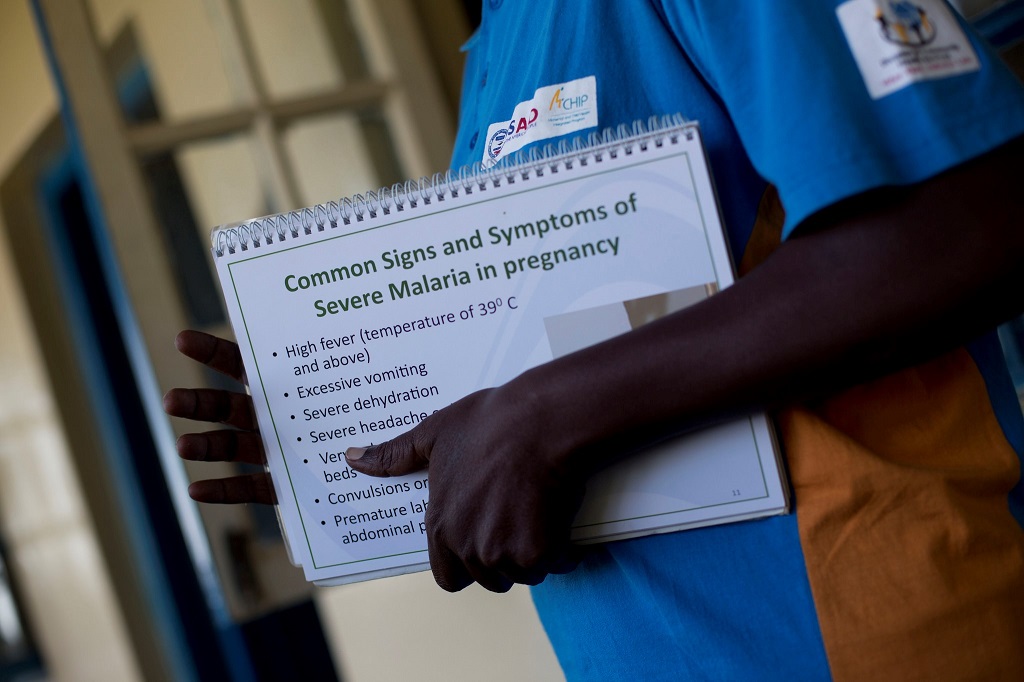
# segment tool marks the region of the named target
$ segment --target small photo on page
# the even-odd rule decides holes
[[[557,358],[639,327],[649,322],[687,307],[707,298],[718,291],[718,284],[712,282],[665,293],[604,305],[545,318],[544,323],[553,358]]]

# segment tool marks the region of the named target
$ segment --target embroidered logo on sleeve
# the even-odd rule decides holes
[[[943,0],[849,0],[836,8],[837,15],[872,99],[879,99],[918,81],[942,78],[978,70],[980,66],[978,58],[967,36]]]
[[[539,88],[531,99],[520,103],[515,107],[511,119],[493,123],[488,127],[482,163],[486,167],[492,166],[503,158],[530,143],[598,126],[598,119],[595,75]]]

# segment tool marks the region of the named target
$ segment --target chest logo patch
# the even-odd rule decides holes
[[[490,124],[486,133],[482,162],[485,168],[492,166],[507,156],[530,143],[598,126],[598,117],[595,75],[544,87],[536,90],[532,98],[517,104],[510,118]]]
[[[849,0],[836,8],[837,15],[854,57],[872,99],[879,99],[919,81],[949,77],[978,70],[980,65],[977,55],[964,31],[943,0]]]

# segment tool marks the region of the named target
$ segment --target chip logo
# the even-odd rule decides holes
[[[891,43],[911,47],[920,47],[931,43],[937,35],[936,26],[930,19],[924,9],[906,0],[889,0],[880,2],[876,14],[876,18],[880,25],[883,37]]]

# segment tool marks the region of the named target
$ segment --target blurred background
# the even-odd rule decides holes
[[[188,326],[230,337],[210,258],[208,235],[212,226],[338,198],[446,168],[455,129],[464,43],[480,18],[479,0],[0,0],[0,639],[0,680],[559,680],[562,676],[524,589],[498,597],[475,587],[453,596],[438,590],[427,573],[331,589],[311,588],[287,561],[273,509],[194,505],[185,493],[190,478],[229,472],[235,465],[207,465],[196,471],[175,456],[174,440],[188,425],[163,416],[160,397],[171,386],[225,386],[222,379],[180,358],[172,345],[177,331]],[[1024,61],[1024,0],[955,2],[1022,73]],[[1018,390],[1024,390],[1024,324],[1018,319],[1000,331]]]

